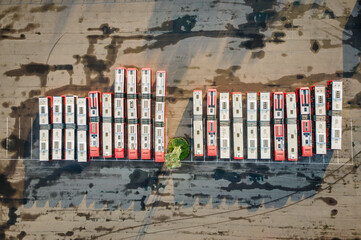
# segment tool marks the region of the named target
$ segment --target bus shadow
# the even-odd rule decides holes
[[[136,211],[144,210],[150,207],[173,206],[193,207],[197,200],[199,205],[206,205],[211,203],[214,208],[221,204],[246,206],[251,211],[256,211],[262,202],[267,207],[274,207],[278,208],[284,206],[289,199],[296,201],[313,195],[318,191],[333,152],[329,150],[320,163],[316,156],[310,159],[302,159],[298,162],[254,162],[250,161],[230,162],[184,162],[180,168],[171,172],[162,170],[163,164],[150,161],[100,161],[84,163],[79,163],[71,161],[60,161],[44,162],[24,160],[25,171],[24,200],[25,207],[42,207],[46,206],[66,208],[77,207],[83,202],[88,206],[92,205],[96,208],[105,208],[109,210],[126,209],[131,207]],[[165,191],[174,197],[174,201],[165,201],[162,197]],[[35,148],[32,153],[35,158],[39,139],[33,139]],[[38,125],[37,118],[34,123],[34,133]]]

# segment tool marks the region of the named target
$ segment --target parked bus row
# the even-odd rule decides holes
[[[328,86],[301,87],[294,92],[258,92],[247,92],[246,97],[246,108],[243,112],[243,100],[241,92],[232,92],[231,96],[226,92],[220,92],[219,97],[219,106],[217,106],[217,89],[208,89],[206,95],[206,119],[204,124],[203,117],[203,95],[202,90],[193,90],[193,145],[195,157],[214,157],[222,159],[273,159],[277,161],[297,161],[299,156],[310,157],[314,154],[326,154],[328,149],[341,150],[342,124],[342,80],[328,81]],[[246,115],[245,126],[243,116],[244,112]],[[202,130],[206,123],[206,132]]]
[[[152,159],[153,154],[156,162],[164,162],[165,140],[165,123],[166,71],[156,71],[156,78],[155,115],[154,136],[153,135],[152,110],[152,88],[153,84],[151,68],[142,68],[140,76],[140,95],[138,95],[138,69],[117,67],[115,71],[114,93],[102,93],[98,91],[90,91],[87,97],[67,96],[39,97],[40,148],[39,157],[41,161],[56,160],[77,160],[81,162],[85,162],[92,158],[111,158],[122,159],[127,157],[131,159]],[[154,154],[152,144],[154,140]],[[138,97],[141,103],[138,104]]]

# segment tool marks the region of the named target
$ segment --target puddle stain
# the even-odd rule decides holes
[[[26,232],[25,231],[21,231],[17,236],[18,240],[22,240],[26,235]]]
[[[332,209],[331,212],[331,217],[335,217],[338,213],[338,210],[336,209]]]
[[[2,105],[4,108],[8,108],[10,105],[10,103],[8,102],[3,102]]]
[[[19,68],[11,70],[5,72],[4,75],[10,77],[34,76],[35,76],[39,77],[40,81],[40,87],[45,87],[47,84],[47,78],[49,73],[51,72],[64,70],[68,72],[70,76],[71,75],[73,74],[73,67],[71,64],[55,65],[51,65],[32,62],[31,63],[25,64],[21,64]]]
[[[347,104],[348,104],[350,108],[361,108],[361,92],[360,92],[356,94],[354,98],[348,101]]]
[[[68,231],[65,233],[57,233],[57,235],[64,237],[70,237],[74,235],[74,232],[72,231]]]
[[[333,206],[337,205],[338,201],[337,203],[337,200],[331,197],[319,197],[314,200],[322,200],[324,202],[328,205]]]
[[[14,193],[15,195],[16,190],[12,187],[11,183],[9,182],[7,178],[4,174],[0,174],[0,187],[1,185],[0,192],[0,196],[4,197],[5,198],[10,198]]]
[[[88,28],[88,31],[102,31],[104,35],[108,35],[119,31],[119,28],[117,28],[109,27],[109,24],[106,23],[101,25],[97,28]]]
[[[310,41],[310,49],[313,53],[317,53],[321,50],[320,49],[340,48],[341,46],[341,44],[331,44],[331,40],[327,39],[321,40],[322,41],[322,45],[318,40],[312,39]]]
[[[159,180],[158,177],[160,173],[161,172],[155,172],[153,176],[149,175],[149,172],[141,170],[142,169],[135,169],[129,176],[130,182],[126,185],[126,189],[133,189],[142,188],[146,190],[149,188],[153,190],[157,187],[158,181]]]
[[[98,232],[103,231],[111,231],[115,228],[113,227],[107,228],[103,226],[98,226],[100,227],[96,227],[94,230]]]
[[[63,167],[55,169],[50,175],[40,178],[34,188],[36,189],[44,186],[48,186],[50,184],[54,183],[61,178],[62,175],[66,175],[79,174],[83,171],[83,169],[81,165],[77,163],[73,163]]]
[[[24,140],[18,138],[18,136],[11,134],[8,138],[4,138],[1,142],[1,144],[2,148],[8,150],[9,152],[18,152],[18,154],[20,156],[22,155],[20,151],[19,153],[18,151],[24,146],[25,142]]]
[[[34,221],[40,216],[42,215],[40,214],[35,214],[25,213],[21,213],[20,216],[21,220],[24,221]]]
[[[265,54],[266,53],[262,50],[260,51],[252,52],[251,58],[253,59],[257,58],[260,59],[264,58]]]
[[[10,7],[2,12],[0,15],[0,20],[4,18],[6,16],[11,13],[15,13],[19,11],[21,9],[20,6],[12,6],[14,7]]]
[[[21,36],[17,37],[6,35],[0,35],[0,41],[3,40],[22,40],[26,38],[24,34],[20,34],[20,35]]]
[[[192,95],[193,91],[177,87],[169,86],[167,88],[167,101],[172,104],[178,102],[176,101],[187,99]]]
[[[0,28],[0,34],[9,34],[22,33],[31,31],[40,27],[40,24],[32,23],[28,23],[25,28],[15,29],[13,28],[13,24],[10,24],[4,27],[5,28]]]
[[[53,3],[48,3],[50,4],[45,4],[41,6],[32,8],[30,10],[31,13],[36,13],[53,12],[60,12],[66,9],[68,7],[66,6],[58,6]]]
[[[41,90],[30,90],[29,93],[29,98],[33,98],[33,97],[41,95]]]

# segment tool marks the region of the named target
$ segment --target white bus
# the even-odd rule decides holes
[[[51,152],[50,148],[51,134],[51,112],[52,98],[50,97],[40,97],[39,100],[39,113],[40,141],[39,160],[42,161],[47,161],[51,160]]]
[[[125,96],[126,88],[125,90],[126,80],[126,69],[123,67],[116,67],[115,71],[114,94],[114,152],[115,158],[125,158],[125,141],[126,137],[125,126],[125,118],[126,120],[125,111]]]
[[[317,154],[325,154],[327,153],[326,134],[327,125],[326,124],[326,90],[324,86],[314,86],[311,88],[312,92],[312,109],[314,117],[313,120],[313,139],[315,140],[314,149],[314,153]]]
[[[76,156],[75,151],[76,153],[76,106],[77,96],[66,96],[65,99],[65,160],[75,160]]]
[[[287,160],[290,161],[297,161],[298,159],[298,143],[297,122],[297,108],[296,99],[297,101],[296,94],[293,92],[287,92],[289,93],[285,93],[285,102],[286,104],[285,111],[287,139],[286,143],[287,149]]]
[[[285,160],[285,144],[284,123],[284,96],[283,92],[274,92],[273,95],[273,119],[274,125],[273,123],[274,143],[274,159],[277,161],[281,161]]]
[[[64,109],[63,111],[64,105],[64,96],[54,96],[53,99],[53,120],[52,149],[52,159],[55,160],[62,160],[63,158],[63,146],[64,136]]]
[[[194,90],[193,93],[193,130],[194,142],[193,140],[194,146],[194,156],[197,157],[202,157],[204,156],[204,152],[203,131],[203,108],[202,101],[203,103],[202,94],[202,90]]]
[[[259,110],[260,112],[260,125],[259,123],[260,129],[260,159],[271,159],[271,135],[270,122],[271,116],[270,118],[271,112],[271,96],[269,92],[259,92],[260,102]]]
[[[329,118],[330,125],[329,129],[330,133],[329,132],[330,138],[330,148],[332,149],[336,149],[340,150],[342,146],[342,99],[343,95],[342,82],[341,80],[335,80],[333,81],[329,81],[328,84],[328,101],[330,101],[328,104],[328,108],[330,119]]]
[[[113,156],[113,106],[113,93],[103,93],[102,96],[102,121],[103,119],[102,128],[102,149],[103,157],[106,158],[112,158]]]
[[[152,155],[152,124],[151,120],[152,120],[151,116],[152,96],[152,70],[149,68],[143,68],[141,71],[141,126],[140,124],[141,132],[141,159],[151,159]]]
[[[79,97],[78,99],[77,97],[77,106],[76,104],[77,110],[77,158],[78,162],[87,162],[89,158],[88,153],[88,102],[88,98],[83,97]]]
[[[165,103],[166,97],[166,71],[156,71],[156,93],[155,116],[155,153],[155,162],[164,162],[165,148],[166,148],[165,143],[166,134],[165,129],[165,122],[166,107]]]
[[[240,92],[233,92],[232,95],[232,99],[233,121],[233,158],[238,160],[244,158],[244,153],[243,132],[243,116],[242,97],[242,93]]]
[[[257,122],[258,118],[257,113],[257,93],[255,92],[250,92],[248,93],[247,94],[247,158],[250,159],[257,159],[258,155],[258,149],[257,138],[258,140],[257,134],[258,136],[257,129]]]
[[[129,159],[138,159],[138,137],[139,139],[138,130],[138,118],[137,93],[138,95],[137,86],[137,80],[138,70],[134,68],[128,68],[127,71],[127,110],[128,132],[128,153]]]
[[[219,109],[220,133],[220,158],[223,159],[230,159],[230,121],[229,100],[229,93],[227,92],[221,92],[220,95],[219,102],[220,100]]]

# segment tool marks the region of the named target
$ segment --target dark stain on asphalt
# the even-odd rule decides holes
[[[310,40],[311,47],[310,48],[313,53],[318,53],[319,49],[320,49],[320,45],[318,41],[316,40]]]
[[[97,28],[88,28],[88,31],[102,31],[103,33],[103,35],[108,35],[119,31],[119,28],[110,27],[109,24],[106,23],[101,25]]]
[[[338,210],[336,209],[332,209],[331,212],[331,217],[335,217],[338,213]]]
[[[169,209],[173,206],[175,206],[175,204],[171,202],[157,201],[154,202],[146,205],[145,204],[145,208],[153,208],[155,206],[159,207],[163,207],[167,209]]]
[[[22,240],[26,235],[26,232],[25,231],[21,231],[17,236],[18,240]]]
[[[0,187],[1,185],[0,191],[0,195],[7,198],[11,197],[16,191],[11,185],[7,178],[4,174],[0,174]]]
[[[83,213],[79,212],[78,211],[77,216],[81,217],[85,217],[86,220],[90,220],[90,213]]]
[[[229,172],[222,169],[215,169],[214,174],[214,179],[217,180],[223,179],[232,182],[238,182],[242,179],[240,175],[241,174],[239,174],[235,172]]]
[[[47,78],[49,73],[51,72],[63,70],[67,71],[71,75],[73,71],[73,66],[69,64],[57,65],[51,65],[32,62],[31,63],[25,64],[21,64],[19,68],[7,71],[3,74],[9,77],[14,77],[31,76],[35,76],[39,77],[40,81],[40,85],[41,87],[45,87],[47,83]]]
[[[322,200],[324,202],[328,205],[333,206],[337,205],[338,201],[337,203],[337,200],[331,197],[319,197],[314,200]]]
[[[25,142],[25,140],[19,139],[17,135],[11,134],[8,138],[4,138],[1,142],[1,146],[5,149],[6,149],[10,152],[17,152],[24,146]]]
[[[14,225],[16,223],[18,216],[16,213],[17,209],[18,208],[12,207],[9,210],[8,216],[8,220],[6,224],[9,226]]]
[[[14,7],[10,7],[2,12],[0,15],[0,20],[4,18],[6,16],[11,13],[15,13],[19,11],[21,9],[20,6],[12,6]]]
[[[354,98],[348,101],[347,104],[352,108],[361,108],[361,92],[360,92],[356,94]]]
[[[221,187],[222,190],[231,191],[236,190],[257,189],[270,191],[273,190],[290,191],[294,192],[315,191],[319,188],[320,184],[320,183],[316,181],[312,182],[309,182],[309,184],[301,187],[290,187],[279,185],[273,185],[267,182],[263,183],[257,182],[259,181],[255,181],[250,184],[241,182],[242,183],[231,183],[226,187]]]
[[[19,37],[17,37],[6,35],[0,35],[0,41],[3,40],[22,40],[26,38],[24,34],[20,34]]]
[[[35,214],[25,213],[21,213],[20,216],[21,220],[24,221],[34,221],[42,214]]]
[[[262,50],[260,51],[258,51],[252,52],[251,58],[254,58],[252,59],[256,58],[260,59],[264,58],[265,54],[266,53]]]
[[[57,88],[48,90],[45,94],[47,96],[57,96],[67,94],[71,94],[76,95],[79,97],[87,97],[89,91],[94,90],[102,91],[102,89],[100,89],[96,86],[80,85],[67,85]]]
[[[172,103],[174,103],[178,101],[178,100],[182,100],[187,99],[191,97],[192,97],[192,91],[190,90],[185,89],[177,87],[169,86],[167,88],[167,100]]]
[[[277,43],[281,43],[286,42],[280,38],[286,37],[285,36],[285,33],[283,32],[273,32],[272,34],[272,38],[271,42]]]
[[[66,6],[58,6],[53,3],[48,3],[50,4],[45,4],[41,6],[32,8],[30,10],[31,13],[35,13],[40,12],[40,13],[49,12],[60,12],[66,9],[68,7]]]
[[[299,26],[292,25],[294,24],[291,22],[289,22],[285,24],[284,27],[284,28],[289,29],[297,29]]]
[[[149,172],[141,170],[142,169],[135,169],[129,176],[130,182],[126,185],[126,189],[133,189],[142,188],[146,190],[149,188],[153,189],[151,190],[155,189],[158,183],[158,176],[160,173],[160,171],[155,172],[154,175],[150,175]]]
[[[163,49],[167,46],[174,45],[180,41],[188,38],[197,37],[222,38],[235,38],[246,39],[240,43],[239,47],[249,49],[263,48],[267,42],[271,42],[280,43],[284,41],[279,38],[284,36],[273,37],[273,39],[266,39],[266,36],[262,32],[268,29],[269,24],[276,19],[276,12],[274,9],[276,1],[272,0],[273,1],[262,1],[262,3],[247,0],[245,4],[253,8],[253,12],[246,15],[247,22],[239,25],[236,27],[229,23],[225,25],[225,30],[207,30],[191,31],[196,26],[197,20],[197,16],[191,15],[186,15],[173,20],[164,22],[158,27],[149,28],[149,31],[165,31],[164,33],[157,35],[153,35],[149,36],[149,40],[152,40],[156,42],[132,48],[128,48],[124,50],[124,53],[138,53],[150,49]]]
[[[8,108],[10,105],[10,103],[8,102],[3,102],[2,105],[4,108]]]
[[[0,29],[0,35],[5,34],[9,34],[22,33],[31,31],[41,26],[39,25],[41,24],[29,23],[23,28],[18,29],[14,29],[13,27],[13,24],[6,25],[5,27],[1,28]]]
[[[35,185],[34,189],[37,189],[41,187],[48,186],[52,184],[58,180],[62,175],[69,175],[80,174],[83,170],[82,166],[81,166],[77,163],[73,163],[54,169],[54,171],[52,173],[46,176],[39,179],[39,182]]]
[[[97,227],[94,229],[98,232],[103,231],[111,231],[115,228],[113,227],[107,228],[103,226],[98,226],[100,227]]]
[[[32,97],[37,96],[41,95],[41,90],[30,90],[29,93],[29,98],[34,98]]]
[[[197,17],[195,16],[186,15],[173,20],[162,22],[161,26],[157,27],[149,28],[149,31],[161,31],[165,32],[182,33],[182,32],[189,33],[194,28],[197,21]]]
[[[70,237],[74,235],[74,232],[72,231],[68,231],[65,233],[58,233],[57,235],[64,237]]]
[[[90,84],[103,84],[108,85],[110,81],[109,77],[105,77],[104,72],[109,72],[109,70],[110,64],[105,60],[99,59],[94,55],[89,55],[87,54],[82,56],[82,58],[81,62],[84,66],[84,70],[86,75],[87,85]]]

